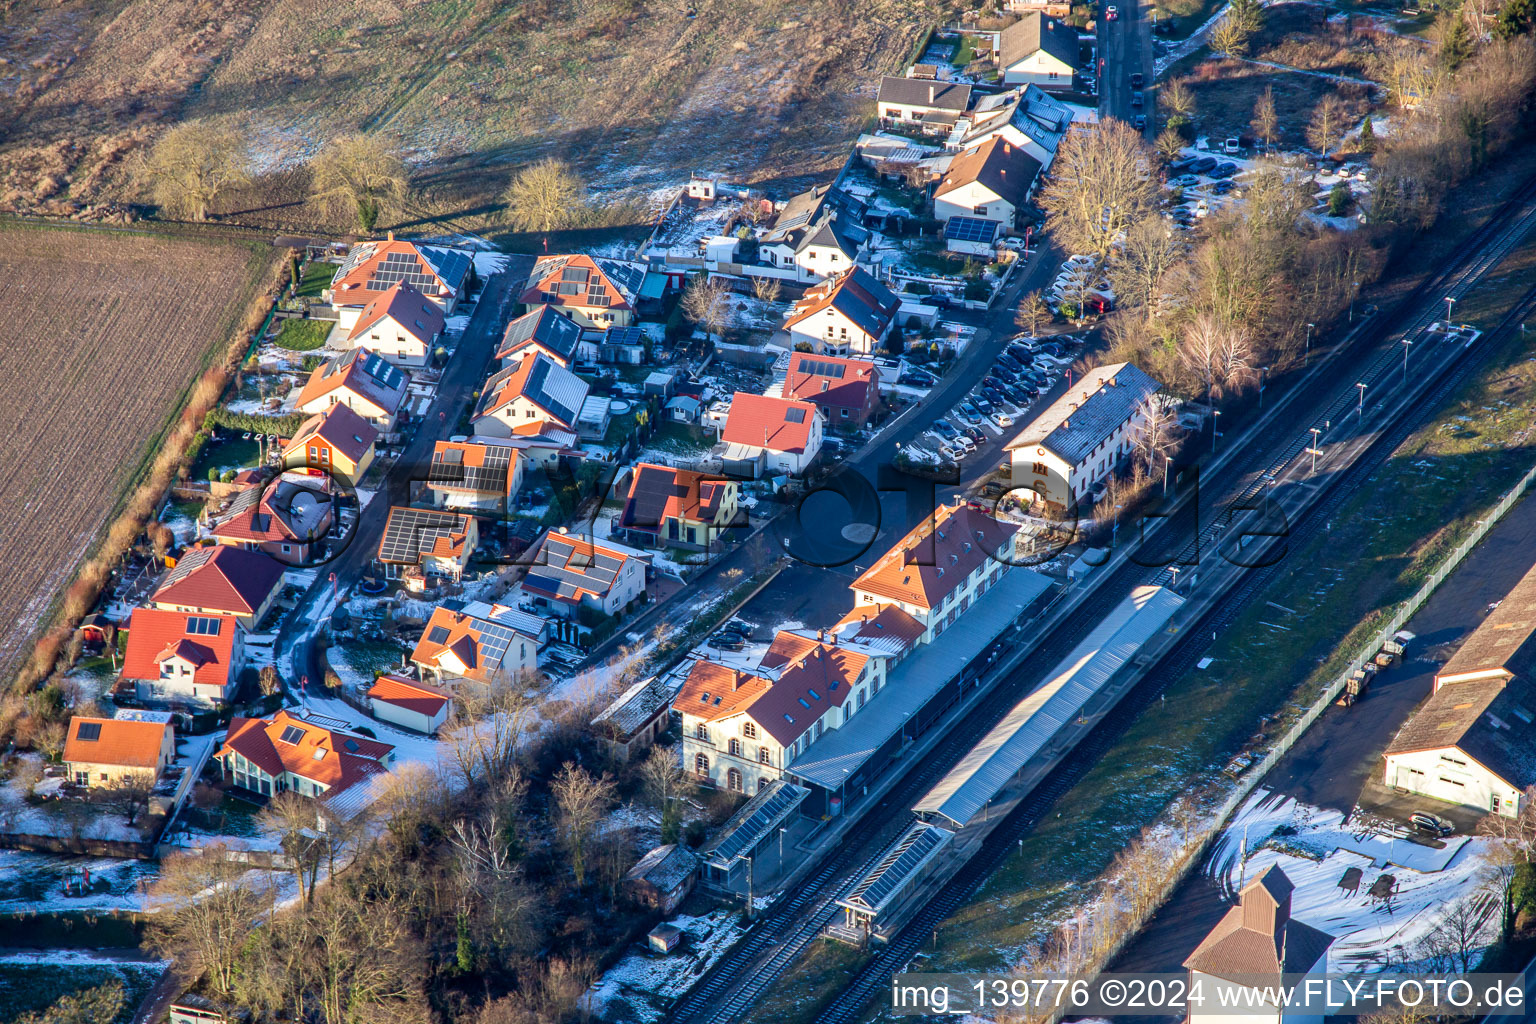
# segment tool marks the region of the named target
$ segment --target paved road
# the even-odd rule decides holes
[[[1099,55],[1104,64],[1100,79],[1100,115],[1131,122],[1136,115],[1146,115],[1149,125],[1146,133],[1150,138],[1153,109],[1153,91],[1150,87],[1153,76],[1152,48],[1148,11],[1136,0],[1125,0],[1117,5],[1120,15],[1112,22],[1101,16],[1098,21],[1098,37]],[[1131,80],[1132,73],[1141,73],[1144,77],[1145,105],[1140,107],[1131,106]],[[1109,5],[1101,2],[1101,12]]]
[[[1335,708],[1326,713],[1262,782],[1282,794],[1322,807],[1351,812],[1367,779],[1376,773],[1384,749],[1408,715],[1430,693],[1434,671],[1485,615],[1487,604],[1501,599],[1529,568],[1536,541],[1536,501],[1524,501],[1514,507],[1406,626],[1416,637],[1405,664],[1380,674],[1365,700],[1351,709]],[[1169,901],[1110,968],[1116,971],[1178,971],[1182,962],[1229,907],[1201,864],[1192,872]],[[1168,1019],[1149,1016],[1148,1022]]]

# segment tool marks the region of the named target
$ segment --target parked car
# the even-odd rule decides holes
[[[713,635],[707,640],[706,645],[715,649],[734,652],[743,650],[745,646],[745,639],[733,633],[720,632]]]
[[[1064,268],[1068,266],[1077,267],[1086,267],[1091,268],[1097,265],[1097,261],[1094,256],[1086,254],[1073,254],[1066,259],[1063,264]]]
[[[1016,342],[1011,344],[1006,348],[1006,353],[1013,358],[1021,363],[1028,360],[1031,356],[1033,351],[1029,344]]]
[[[1213,195],[1220,196],[1226,195],[1233,191],[1236,186],[1235,182],[1228,180],[1222,180],[1217,182],[1212,186],[1211,191]]]
[[[968,426],[963,429],[963,433],[974,442],[979,444],[985,442],[986,436],[984,432],[977,427],[972,426]]]
[[[1200,158],[1187,155],[1171,162],[1168,166],[1168,172],[1175,174],[1182,174]]]
[[[1136,115],[1132,121],[1133,126],[1136,131],[1145,131],[1147,124],[1147,118],[1143,115]]]
[[[1006,353],[1002,353],[997,360],[997,365],[1015,371],[1023,369],[1023,364],[1018,360]]]
[[[978,426],[982,418],[979,412],[972,404],[968,403],[962,406],[957,415],[966,422]]]
[[[945,419],[941,418],[934,421],[933,427],[942,431],[947,434],[953,433],[956,428]]]
[[[919,387],[928,388],[933,386],[934,382],[932,378],[925,374],[918,374],[909,372],[901,375],[898,379],[898,384],[905,386]]]
[[[1235,155],[1241,152],[1241,140],[1237,137],[1229,137],[1225,139],[1223,150],[1227,155]]]
[[[1206,174],[1217,165],[1218,161],[1213,156],[1200,157],[1194,164],[1189,167],[1189,171],[1194,174]]]
[[[1002,411],[995,412],[989,417],[993,423],[1001,429],[1006,429],[1014,425],[1014,420],[1012,416]]]
[[[1212,176],[1222,178],[1230,178],[1238,172],[1239,168],[1237,164],[1229,161],[1221,163],[1211,172]]]
[[[1130,75],[1130,86],[1134,89],[1139,89],[1143,88],[1144,82],[1144,75],[1139,72],[1135,72]]]
[[[1138,108],[1143,106],[1144,102],[1144,92],[1140,89],[1132,89],[1130,99],[1131,105]]]
[[[1168,186],[1175,189],[1185,189],[1199,185],[1199,178],[1192,174],[1184,174],[1169,181]],[[1187,166],[1193,167],[1193,164]]]
[[[1409,824],[1417,831],[1439,837],[1450,836],[1455,830],[1454,826],[1447,820],[1436,815],[1425,812],[1414,812],[1409,815]]]
[[[963,457],[964,453],[950,445],[944,444],[939,447],[939,453],[946,458],[955,461],[960,461]]]
[[[1107,21],[1116,21],[1119,15],[1118,8],[1112,5],[1105,8],[1105,17]]]
[[[993,404],[983,397],[977,396],[973,396],[972,401],[973,406],[977,409],[982,417],[989,417],[994,410]]]

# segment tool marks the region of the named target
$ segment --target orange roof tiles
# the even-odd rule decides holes
[[[802,452],[810,444],[812,429],[819,411],[813,403],[736,391],[721,438],[726,442],[784,452]]]
[[[151,769],[157,768],[167,732],[173,727],[168,723],[76,716],[69,723],[63,760],[69,763],[87,763]],[[95,726],[96,739],[81,739],[81,726]]]
[[[925,609],[941,606],[946,595],[964,582],[977,567],[991,560],[1003,543],[1019,531],[1017,526],[1001,522],[967,506],[943,506],[916,527],[850,585],[852,590]]]
[[[128,637],[121,674],[124,679],[155,680],[160,679],[160,665],[170,656],[180,656],[195,665],[193,680],[194,684],[227,687],[231,681],[229,674],[238,621],[231,615],[204,616],[186,612],[139,607],[133,611],[128,627]],[[189,632],[190,619],[199,619],[200,632]],[[209,622],[216,624],[218,632],[210,635],[206,630]]]
[[[433,718],[451,703],[451,693],[443,689],[400,676],[385,675],[379,677],[366,693],[367,697],[387,703]]]
[[[670,519],[674,518],[714,526],[728,525],[717,520],[723,501],[732,483],[728,481],[708,479],[701,473],[640,462],[634,468],[629,492],[620,522],[623,527],[655,532]]]
[[[274,778],[288,772],[325,786],[329,795],[333,795],[363,779],[385,770],[384,763],[395,749],[389,744],[320,726],[281,710],[270,719],[236,717],[231,720],[225,741],[214,757],[222,759],[232,753],[238,753]],[[288,734],[295,742],[284,741]],[[289,733],[290,728],[297,730],[297,735]]]

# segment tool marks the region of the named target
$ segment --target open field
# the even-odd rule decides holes
[[[402,146],[423,189],[413,210],[417,221],[463,215],[462,224],[484,228],[515,165],[549,153],[578,162],[597,193],[640,198],[698,168],[758,181],[823,173],[837,166],[871,104],[873,74],[898,68],[938,10],[924,0],[860,0],[811,8],[791,0],[668,2],[661,0],[527,0],[499,5],[477,0],[432,0],[403,6],[366,0],[169,0],[70,0],[35,6],[5,0],[0,25],[0,124],[0,200],[16,208],[136,197],[127,177],[133,155],[170,123],[199,119],[232,125],[251,143],[258,172],[271,172],[221,208],[262,225],[317,223],[320,213],[303,203],[304,175],[295,169],[336,135],[358,130],[383,133]]]
[[[158,442],[184,394],[212,354],[232,336],[246,305],[276,256],[268,246],[118,232],[0,225],[0,381],[6,401],[0,402],[0,561],[7,567],[0,584],[0,679],[11,676],[35,629]]]
[[[1192,121],[1196,135],[1209,135],[1213,140],[1231,135],[1249,135],[1256,102],[1267,87],[1272,88],[1279,126],[1278,146],[1285,148],[1307,148],[1306,132],[1312,113],[1323,96],[1334,92],[1346,105],[1345,125],[1352,128],[1372,109],[1369,86],[1338,83],[1332,80],[1231,59],[1210,59],[1197,62],[1184,80],[1196,100]]]

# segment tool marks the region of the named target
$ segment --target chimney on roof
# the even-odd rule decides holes
[[[931,105],[936,97],[936,84],[930,84],[928,88],[928,101]]]
[[[391,230],[387,232],[387,241],[394,242],[394,232]]]

